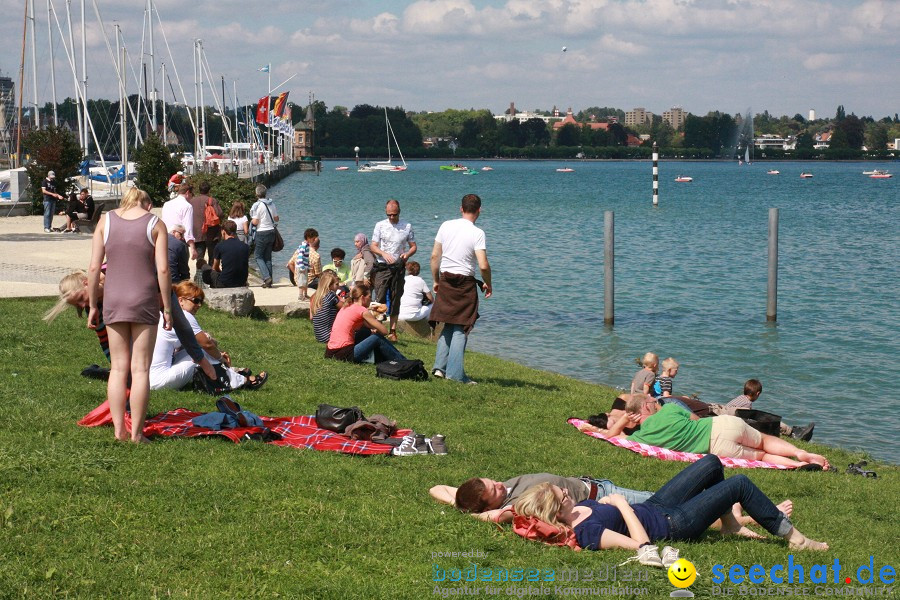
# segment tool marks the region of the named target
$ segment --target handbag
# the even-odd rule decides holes
[[[269,209],[267,204],[263,203],[264,208],[266,208],[268,214],[273,223],[275,237],[274,238],[272,249],[273,252],[278,252],[284,249],[284,241],[277,227]]]
[[[317,424],[320,428],[325,429],[339,433],[344,433],[347,427],[365,418],[361,410],[357,407],[344,408],[326,404],[319,404],[315,416]]]
[[[383,378],[395,380],[400,380],[411,379],[417,381],[423,381],[428,380],[428,373],[424,366],[423,361],[416,359],[410,360],[393,360],[380,362],[376,364],[376,376]]]
[[[201,368],[197,367],[194,372],[193,381],[193,390],[215,396],[220,396],[230,391],[232,391],[228,374],[224,366],[220,362],[212,365],[217,377],[215,380],[209,378]]]

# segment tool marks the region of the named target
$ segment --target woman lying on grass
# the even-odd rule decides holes
[[[809,539],[795,528],[790,521],[746,475],[738,475],[725,479],[722,463],[717,456],[710,454],[686,468],[664,485],[644,503],[629,505],[621,495],[607,496],[600,501],[586,500],[575,504],[564,489],[548,484],[541,484],[528,489],[513,506],[517,514],[534,517],[563,529],[573,528],[579,547],[590,550],[615,548],[638,549],[638,560],[644,565],[663,566],[664,562],[653,543],[660,540],[698,540],[713,522],[722,518],[722,534],[758,538],[763,537],[738,524],[731,512],[732,504],[739,502],[755,521],[772,534],[784,538],[792,550],[827,550],[827,544]]]

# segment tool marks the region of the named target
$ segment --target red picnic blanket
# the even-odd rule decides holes
[[[645,456],[668,461],[694,462],[705,456],[704,454],[677,451],[615,437],[607,437],[600,433],[584,431],[586,435],[602,440]],[[720,457],[723,466],[735,468],[755,468],[788,469],[794,468],[762,461],[724,457]],[[577,428],[581,425],[588,422],[583,419],[571,418],[566,421]]]
[[[276,445],[362,455],[390,454],[393,448],[389,445],[362,440],[354,440],[347,436],[318,427],[314,416],[269,417],[260,417],[265,427],[243,427],[231,429],[217,430],[193,426],[192,419],[204,413],[179,408],[147,419],[143,434],[148,437],[158,436],[183,437],[222,436],[236,443],[255,435],[277,434],[280,438],[265,442]],[[77,423],[82,426],[95,427],[112,423],[107,400]],[[393,436],[399,438],[410,433],[410,429],[401,429]],[[126,427],[130,429],[130,417],[126,412]]]

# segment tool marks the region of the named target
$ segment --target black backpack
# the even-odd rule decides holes
[[[428,373],[422,360],[400,360],[384,361],[376,364],[376,376],[394,380],[401,380],[410,379],[418,381],[424,381],[428,379]]]

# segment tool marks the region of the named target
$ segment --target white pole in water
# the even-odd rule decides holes
[[[658,198],[658,146],[656,142],[654,142],[652,147],[653,181],[653,198],[652,200],[653,206],[658,206],[659,199]]]
[[[604,216],[604,323],[611,326],[614,322],[614,211],[605,211]]]
[[[768,231],[768,276],[766,320],[772,322],[776,321],[777,309],[777,283],[778,261],[778,230],[779,208],[769,208]]]

